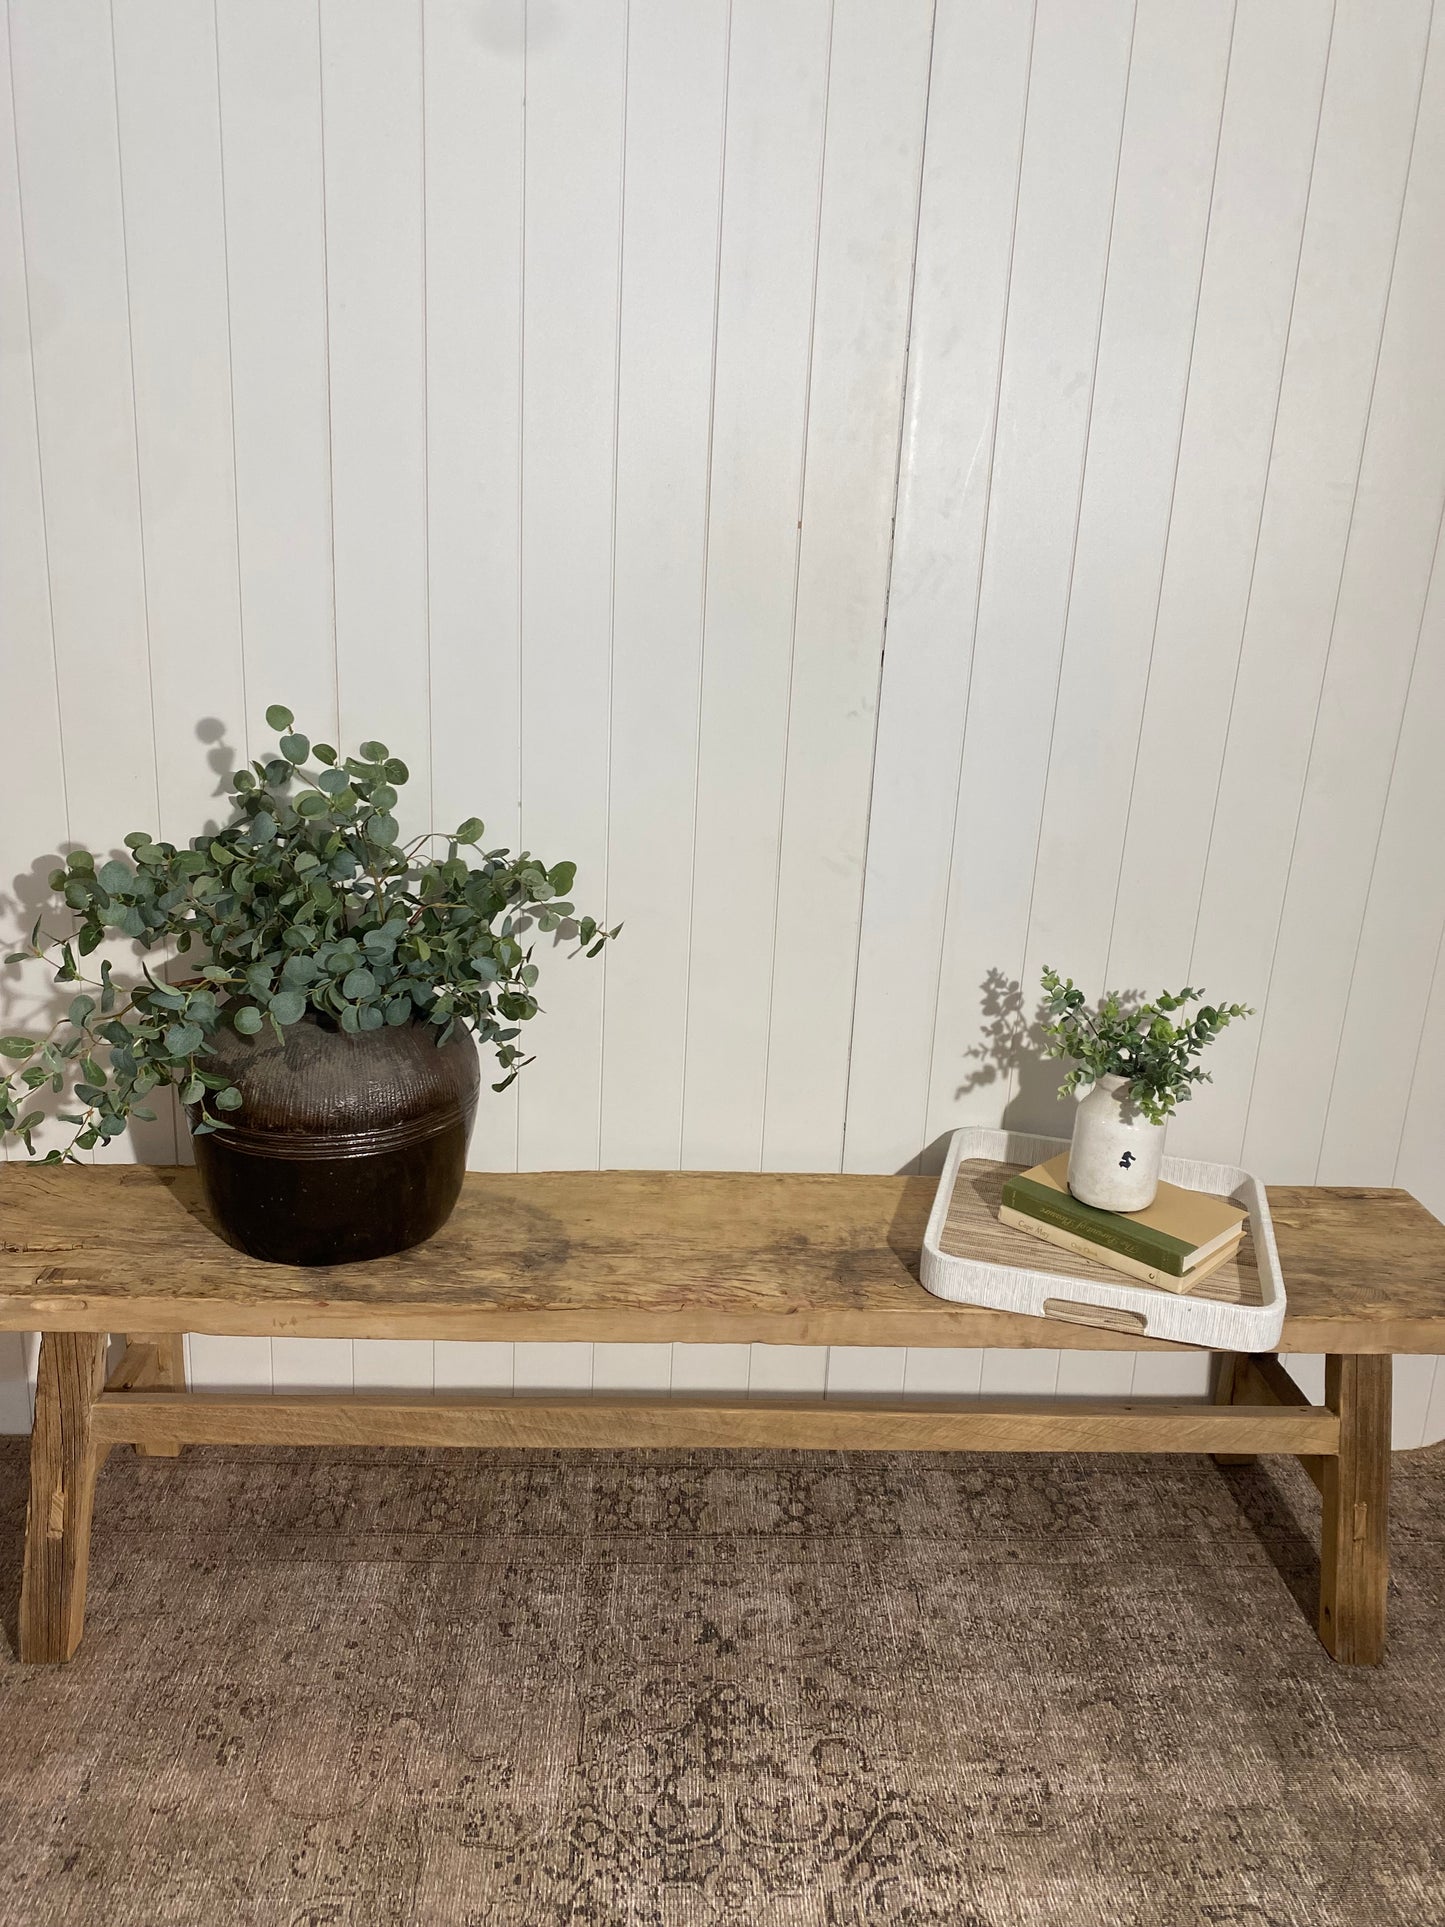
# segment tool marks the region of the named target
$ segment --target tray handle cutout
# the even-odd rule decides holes
[[[1143,1314],[1125,1309],[1098,1305],[1058,1298],[1050,1298],[1044,1301],[1043,1310],[1045,1316],[1076,1324],[1087,1325],[1124,1333],[1141,1334],[1147,1332],[1147,1318]]]

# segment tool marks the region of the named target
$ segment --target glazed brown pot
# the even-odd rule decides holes
[[[420,1243],[442,1227],[458,1199],[480,1081],[475,1039],[462,1025],[440,1049],[436,1027],[426,1021],[350,1034],[309,1012],[278,1039],[269,1024],[249,1038],[223,1022],[209,1042],[206,1068],[224,1072],[243,1094],[244,1106],[226,1117],[236,1128],[193,1137],[196,1162],[208,1203],[224,1235],[251,1255],[277,1263],[312,1266],[376,1258]]]

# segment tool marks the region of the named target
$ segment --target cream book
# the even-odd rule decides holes
[[[1067,1150],[1028,1171],[1010,1176],[1003,1184],[1003,1203],[1021,1216],[1080,1237],[1111,1255],[1104,1263],[1121,1256],[1181,1279],[1221,1248],[1239,1238],[1246,1212],[1229,1200],[1160,1181],[1154,1202],[1144,1210],[1125,1214],[1102,1210],[1077,1200],[1067,1188],[1068,1154]]]
[[[1105,1248],[1080,1235],[1026,1215],[1003,1204],[997,1213],[1001,1222],[1049,1244],[1134,1279],[1181,1294],[1187,1293],[1234,1257],[1242,1240],[1242,1228],[1181,1277]]]

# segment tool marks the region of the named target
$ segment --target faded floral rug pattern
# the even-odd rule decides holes
[[[0,1652],[0,1925],[14,1927],[820,1927],[1438,1927],[1445,1907],[1445,1448],[1397,1460],[1391,1650],[1379,1673],[1332,1667],[1301,1608],[1312,1592],[1318,1502],[1292,1463],[1220,1470],[1201,1460],[191,1450],[174,1462],[114,1453],[100,1480],[87,1642],[67,1669],[24,1669]],[[24,1442],[0,1441],[0,1598],[12,1638],[25,1474]]]

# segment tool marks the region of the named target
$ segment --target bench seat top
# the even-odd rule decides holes
[[[213,1229],[193,1167],[11,1165],[0,1171],[0,1329],[457,1339],[742,1342],[1127,1350],[1187,1350],[1128,1333],[955,1305],[931,1297],[918,1282],[919,1244],[937,1182],[932,1177],[648,1172],[469,1174],[455,1215],[431,1241],[408,1252],[363,1264],[300,1269],[263,1263],[230,1248]],[[1282,1352],[1445,1352],[1445,1227],[1402,1189],[1270,1187],[1268,1194],[1288,1299]]]

